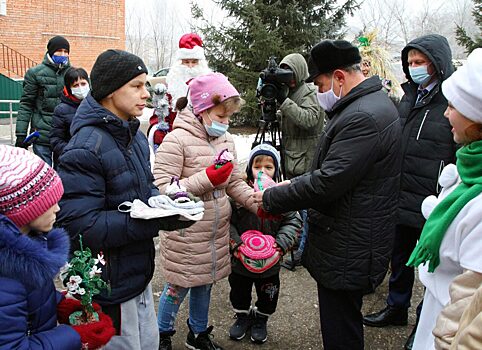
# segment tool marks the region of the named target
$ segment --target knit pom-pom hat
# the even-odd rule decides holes
[[[37,156],[30,152],[22,148],[15,147],[4,145],[0,145],[0,212],[11,220],[20,228],[31,222],[43,214],[60,200],[63,194],[63,186],[60,178],[52,168]]]

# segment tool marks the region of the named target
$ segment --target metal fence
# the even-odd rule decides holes
[[[18,112],[14,110],[13,106],[20,103],[20,101],[18,100],[0,100],[0,105],[7,105],[9,110],[3,111],[0,110],[0,116],[3,115],[7,114],[9,115],[9,119],[10,137],[10,142],[12,146],[14,143],[15,130],[14,129],[14,114],[15,116],[19,113]]]

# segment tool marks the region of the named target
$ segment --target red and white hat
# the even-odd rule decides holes
[[[60,200],[63,194],[63,188],[61,180],[55,171],[46,163],[37,156],[30,152],[22,148],[0,145],[0,213],[12,220],[16,226],[20,228],[26,225],[43,214]]]
[[[179,49],[177,53],[177,59],[181,60],[182,59],[196,59],[203,60],[205,59],[204,50],[202,46],[203,42],[199,35],[195,33],[189,33],[182,36],[179,41]]]

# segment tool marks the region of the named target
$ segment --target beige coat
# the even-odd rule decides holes
[[[450,301],[444,308],[438,317],[433,333],[435,338],[435,349],[440,350],[478,350],[482,349],[482,274],[465,269],[464,273],[456,277],[451,284],[449,288],[450,292]]]
[[[174,130],[166,136],[156,153],[155,157],[154,172],[155,184],[163,194],[173,175],[179,177],[181,185],[185,186],[187,190],[197,196],[201,197],[205,204],[205,211],[203,219],[190,227],[181,231],[161,232],[160,237],[160,267],[166,282],[186,288],[213,283],[229,275],[231,271],[229,252],[229,226],[231,210],[227,195],[231,197],[237,202],[255,213],[257,208],[250,196],[253,191],[241,178],[241,173],[238,167],[234,142],[232,137],[229,133],[217,138],[209,137],[202,123],[186,108],[177,115],[173,126]],[[218,187],[214,188],[207,175],[205,169],[212,165],[216,154],[226,148],[235,156],[233,171],[229,179]]]

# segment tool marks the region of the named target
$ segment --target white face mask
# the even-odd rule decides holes
[[[338,96],[334,93],[333,86],[334,82],[334,78],[332,75],[331,87],[329,91],[323,93],[317,92],[317,98],[320,105],[325,111],[330,112],[337,101],[340,100],[342,92],[342,87],[340,87],[340,95]]]
[[[87,84],[82,86],[71,88],[72,94],[72,95],[81,100],[85,98],[88,94],[90,90],[90,88],[89,84]]]

